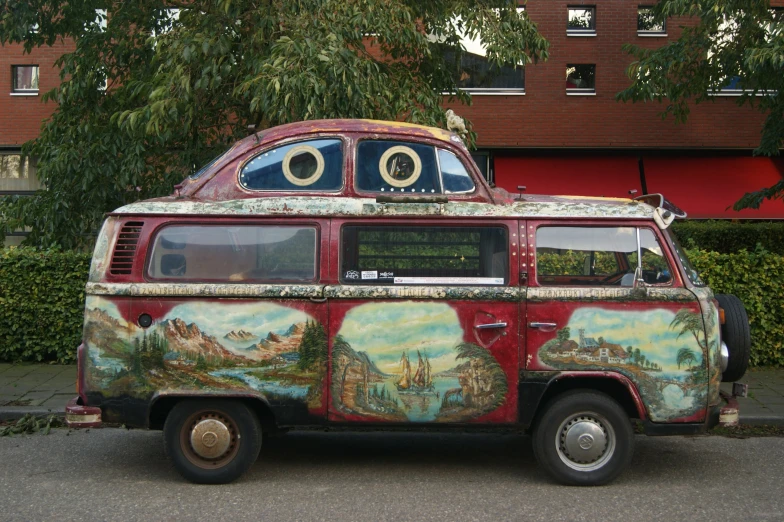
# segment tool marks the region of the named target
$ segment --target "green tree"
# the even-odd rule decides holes
[[[672,114],[677,122],[686,122],[692,104],[715,100],[714,94],[732,83],[744,91],[736,100],[739,105],[749,104],[765,115],[760,144],[754,153],[758,155],[778,155],[784,143],[784,37],[784,13],[770,9],[769,0],[661,0],[652,9],[652,15],[658,22],[673,17],[690,17],[696,24],[684,28],[680,38],[656,49],[629,44],[623,48],[636,58],[626,72],[633,83],[616,96],[621,101],[656,101],[665,103],[662,118]],[[733,208],[758,208],[765,198],[776,199],[784,196],[784,180],[772,186],[744,195]]]
[[[557,335],[557,340],[562,343],[570,339],[570,331],[569,327],[565,327],[562,329],[558,330]]]
[[[42,97],[59,103],[54,115],[43,125],[39,138],[25,146],[25,153],[39,157],[38,176],[48,189],[26,198],[5,198],[0,214],[7,227],[32,227],[27,243],[72,247],[89,246],[105,212],[137,199],[168,194],[172,186],[247,132],[249,124],[259,129],[294,121],[338,117],[401,120],[444,127],[443,92],[453,93],[451,99],[470,104],[470,95],[459,89],[460,35],[480,36],[487,45],[487,60],[493,65],[528,64],[548,57],[548,44],[525,13],[509,0],[465,0],[422,2],[415,0],[274,0],[264,3],[247,0],[162,1],[7,0],[0,23],[0,44],[21,42],[27,51],[67,38],[75,41],[75,50],[60,57],[62,84]],[[105,27],[96,18],[96,6],[108,10]],[[166,9],[177,7],[178,17]]]
[[[687,369],[691,367],[697,360],[694,352],[690,348],[684,347],[679,349],[676,356],[676,362],[679,370],[683,364]]]

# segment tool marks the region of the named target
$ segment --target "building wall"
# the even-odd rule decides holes
[[[653,48],[680,37],[682,26],[694,21],[671,19],[667,22],[667,38],[637,36],[637,8],[648,3],[635,0],[596,0],[585,5],[596,5],[596,36],[588,37],[566,36],[567,7],[584,3],[564,0],[529,0],[526,6],[528,14],[551,44],[549,61],[526,67],[525,96],[474,95],[472,107],[449,104],[459,114],[471,120],[477,133],[479,147],[545,148],[582,147],[619,148],[753,148],[758,145],[763,116],[749,107],[738,108],[735,97],[716,97],[714,102],[694,106],[686,124],[675,125],[672,116],[663,121],[659,115],[665,106],[656,102],[631,104],[615,101],[615,95],[629,85],[625,70],[634,59],[620,48],[625,42]],[[566,63],[596,64],[596,96],[567,96],[565,88]]]
[[[44,47],[33,49],[30,54],[24,54],[22,44],[7,44],[0,48],[0,147],[20,147],[25,142],[38,136],[42,122],[50,116],[57,106],[54,102],[42,103],[41,95],[59,85],[59,69],[53,64],[64,53],[73,50],[73,44],[59,42],[51,47]],[[12,85],[11,67],[15,65],[39,65],[39,94],[32,96],[11,95]]]

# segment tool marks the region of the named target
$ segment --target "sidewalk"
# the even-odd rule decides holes
[[[0,363],[0,420],[11,420],[19,418],[28,413],[39,415],[53,414],[64,415],[65,404],[76,395],[76,365],[24,364],[14,365],[7,363]],[[784,369],[766,369],[758,370],[750,369],[740,381],[749,384],[749,397],[738,399],[740,410],[740,423],[745,424],[760,425],[764,424],[784,426]],[[732,384],[723,384],[722,389],[730,393]]]

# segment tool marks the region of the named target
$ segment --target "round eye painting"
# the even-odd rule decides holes
[[[289,150],[284,157],[282,166],[284,175],[288,181],[297,186],[307,186],[316,182],[322,175],[324,171],[325,165],[323,156],[319,150],[312,146],[308,145],[299,145]]]
[[[379,167],[380,173],[385,182],[394,187],[407,187],[414,184],[420,176],[422,169],[422,163],[417,153],[409,147],[403,146],[393,146],[386,151],[380,158]]]

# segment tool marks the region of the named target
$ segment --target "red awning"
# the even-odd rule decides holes
[[[743,194],[774,185],[781,180],[784,173],[784,163],[781,159],[740,157],[685,158],[681,157],[644,157],[644,166],[647,189],[649,193],[661,193],[668,199],[688,213],[688,218],[784,219],[784,200],[765,201],[758,210],[748,209],[738,212],[730,208]]]
[[[630,198],[629,190],[637,190],[635,196],[642,195],[638,162],[638,158],[630,156],[608,157],[503,157],[495,156],[494,161],[494,172],[495,184],[514,194],[518,193],[517,186],[522,185],[526,186],[525,194],[568,195],[618,197]]]

